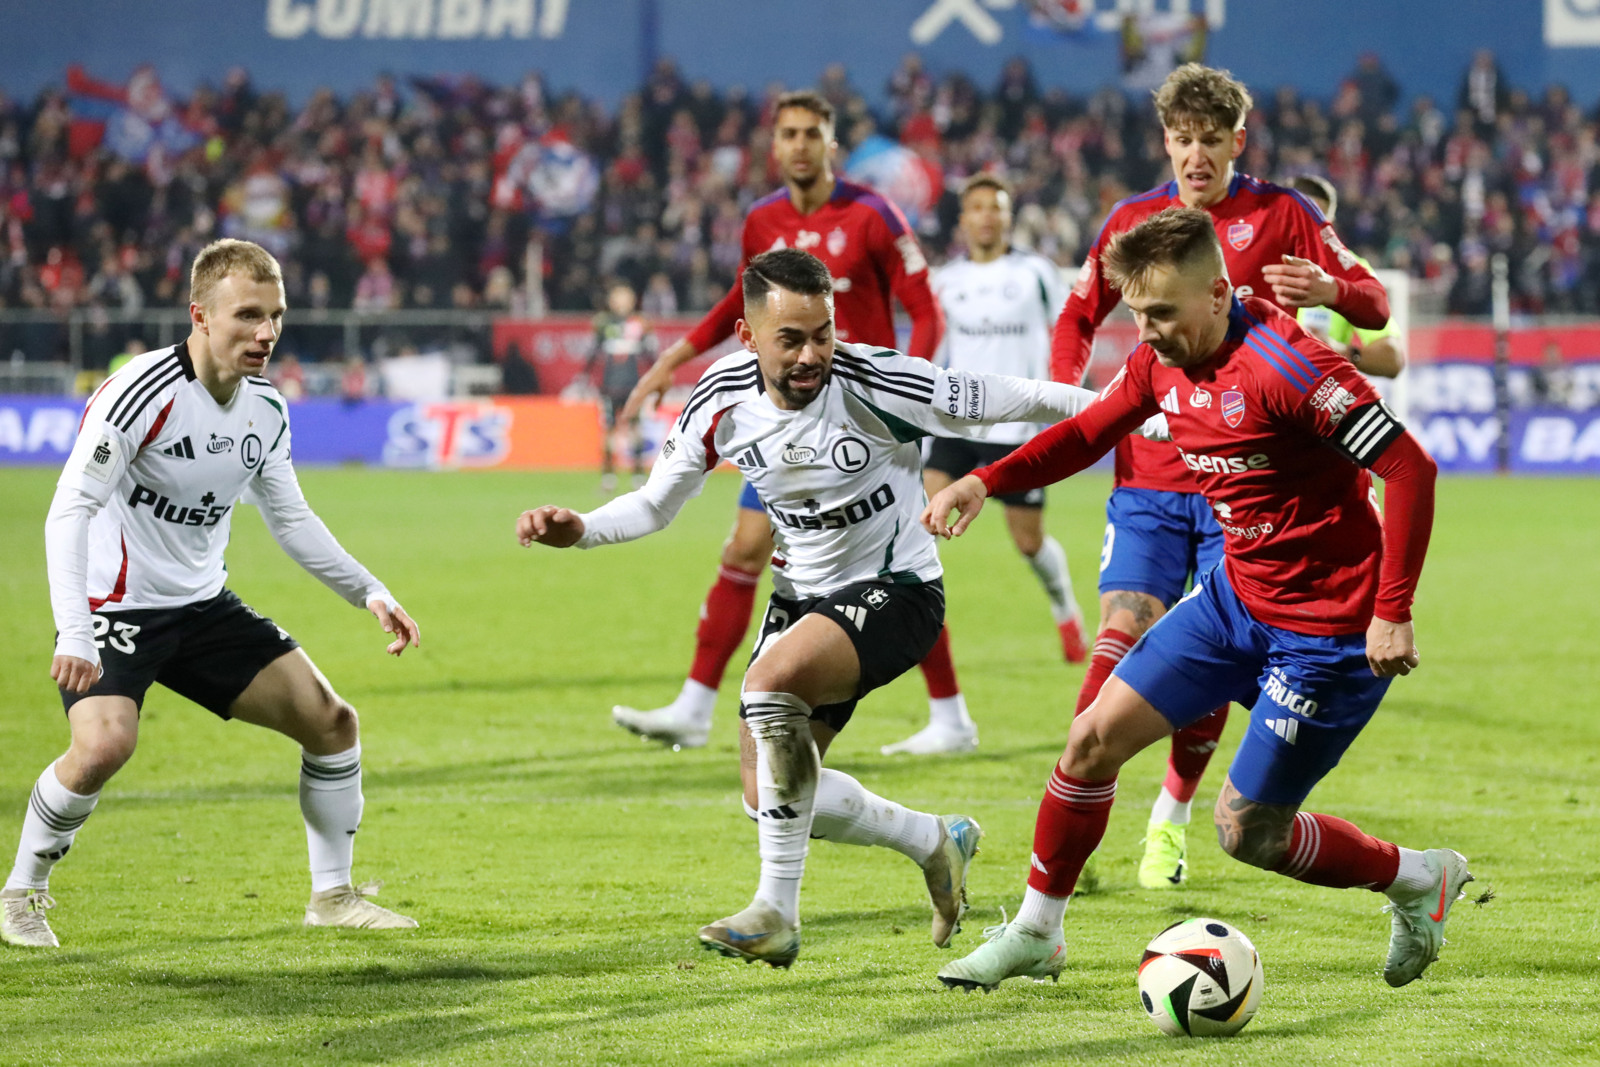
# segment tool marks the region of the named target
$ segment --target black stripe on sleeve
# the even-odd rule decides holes
[[[123,414],[114,424],[126,433],[153,399],[159,396],[164,389],[184,376],[181,368],[174,365],[169,373],[165,375],[151,388],[146,391],[144,396]]]
[[[924,394],[915,393],[874,380],[868,380],[855,373],[851,368],[839,365],[836,361],[834,372],[840,378],[857,383],[871,390],[904,398],[920,404],[931,404],[933,397],[931,390]]]
[[[1362,467],[1370,467],[1394,441],[1405,433],[1405,428],[1381,400],[1350,409],[1331,439],[1334,448]]]
[[[138,397],[147,392],[155,381],[166,377],[176,368],[181,376],[181,366],[175,355],[157,361],[143,371],[127,389],[114,402],[105,420],[114,424],[118,423],[126,409],[137,401]]]
[[[856,371],[864,377],[878,379],[887,383],[926,392],[930,400],[934,391],[932,364],[927,374],[904,371],[890,371],[868,360],[836,352],[834,358],[835,366],[848,367]]]
[[[753,368],[749,374],[742,378],[726,381],[716,387],[691,398],[690,402],[686,405],[677,425],[681,431],[687,432],[689,421],[697,412],[714,398],[724,393],[745,391],[759,388],[760,380],[759,371]]]

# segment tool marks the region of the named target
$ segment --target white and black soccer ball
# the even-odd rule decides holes
[[[1260,955],[1250,940],[1234,927],[1215,919],[1195,918],[1171,925],[1147,945],[1137,975],[1141,1003],[1149,1018],[1164,1032],[1173,1036],[1230,1036],[1242,1029],[1255,1014],[1261,997],[1264,975]]]

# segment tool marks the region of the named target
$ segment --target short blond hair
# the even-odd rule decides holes
[[[1242,129],[1254,102],[1246,87],[1227,71],[1188,62],[1174,70],[1154,94],[1154,103],[1160,122],[1165,129],[1186,132],[1201,132],[1212,127],[1230,133]]]
[[[231,274],[242,274],[254,281],[283,283],[281,267],[273,255],[260,245],[247,241],[229,238],[216,241],[203,248],[197,255],[192,266],[190,281],[190,298],[193,303],[208,307],[217,285]]]
[[[1202,263],[1220,276],[1226,276],[1225,260],[1211,215],[1204,210],[1188,208],[1170,208],[1153,215],[1134,227],[1112,237],[1101,255],[1101,264],[1108,282],[1119,291],[1139,293],[1148,285],[1152,272],[1163,267],[1182,269]]]

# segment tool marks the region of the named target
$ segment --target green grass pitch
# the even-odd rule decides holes
[[[517,548],[511,526],[521,508],[547,502],[594,505],[592,477],[306,470],[307,495],[343,542],[390,584],[424,628],[423,649],[392,661],[375,624],[314,583],[275,548],[253,509],[240,508],[229,557],[238,593],[291,631],[362,715],[367,804],[355,875],[387,882],[380,900],[420,919],[420,931],[379,935],[302,929],[308,882],[292,743],[151,691],[136,759],[115,779],[53,881],[60,952],[0,951],[0,1063],[884,1063],[1593,1064],[1600,981],[1597,601],[1600,597],[1600,495],[1591,481],[1446,479],[1417,615],[1423,670],[1397,682],[1379,716],[1308,804],[1415,847],[1449,844],[1467,853],[1492,904],[1458,904],[1443,957],[1422,981],[1395,992],[1378,977],[1388,930],[1378,894],[1307,887],[1228,861],[1205,819],[1240,728],[1236,721],[1197,801],[1191,889],[1159,895],[1135,888],[1137,844],[1165,755],[1147,751],[1127,768],[1103,854],[1108,891],[1075,901],[1068,915],[1069,966],[1058,986],[1012,981],[990,996],[945,992],[932,977],[949,955],[927,941],[928,909],[916,867],[891,852],[821,844],[813,848],[803,901],[805,948],[792,972],[739,965],[698,949],[695,927],[743,907],[756,881],[755,835],[737,802],[734,684],[726,685],[710,747],[677,754],[646,746],[609,723],[613,702],[652,706],[675,694],[690,655],[693,621],[731,515],[737,480],[719,474],[669,531],[641,543],[586,553]],[[1021,895],[1037,798],[1062,744],[1082,669],[1062,666],[1042,594],[993,515],[945,551],[955,654],[983,744],[972,757],[908,761],[877,754],[923,721],[925,693],[915,672],[865,701],[829,761],[881,793],[922,809],[973,814],[988,830],[969,882],[974,907],[952,951],[965,954]],[[47,672],[52,640],[40,531],[55,472],[0,471],[0,845],[8,862],[31,783],[68,737]],[[1243,928],[1263,952],[1267,988],[1256,1021],[1227,1042],[1170,1040],[1137,1008],[1134,968],[1145,941],[1174,920],[1203,913]],[[1069,550],[1080,600],[1091,614],[1106,478],[1092,474],[1053,490],[1047,521]]]

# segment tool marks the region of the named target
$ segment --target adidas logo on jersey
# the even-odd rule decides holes
[[[178,441],[160,450],[161,454],[186,459],[194,459],[195,455],[189,435],[185,435]]]
[[[1176,387],[1175,386],[1160,400],[1160,409],[1170,414],[1175,415],[1180,414],[1180,403]]]
[[[742,469],[750,470],[767,468],[768,466],[758,446],[752,445],[734,458],[733,463]]]

